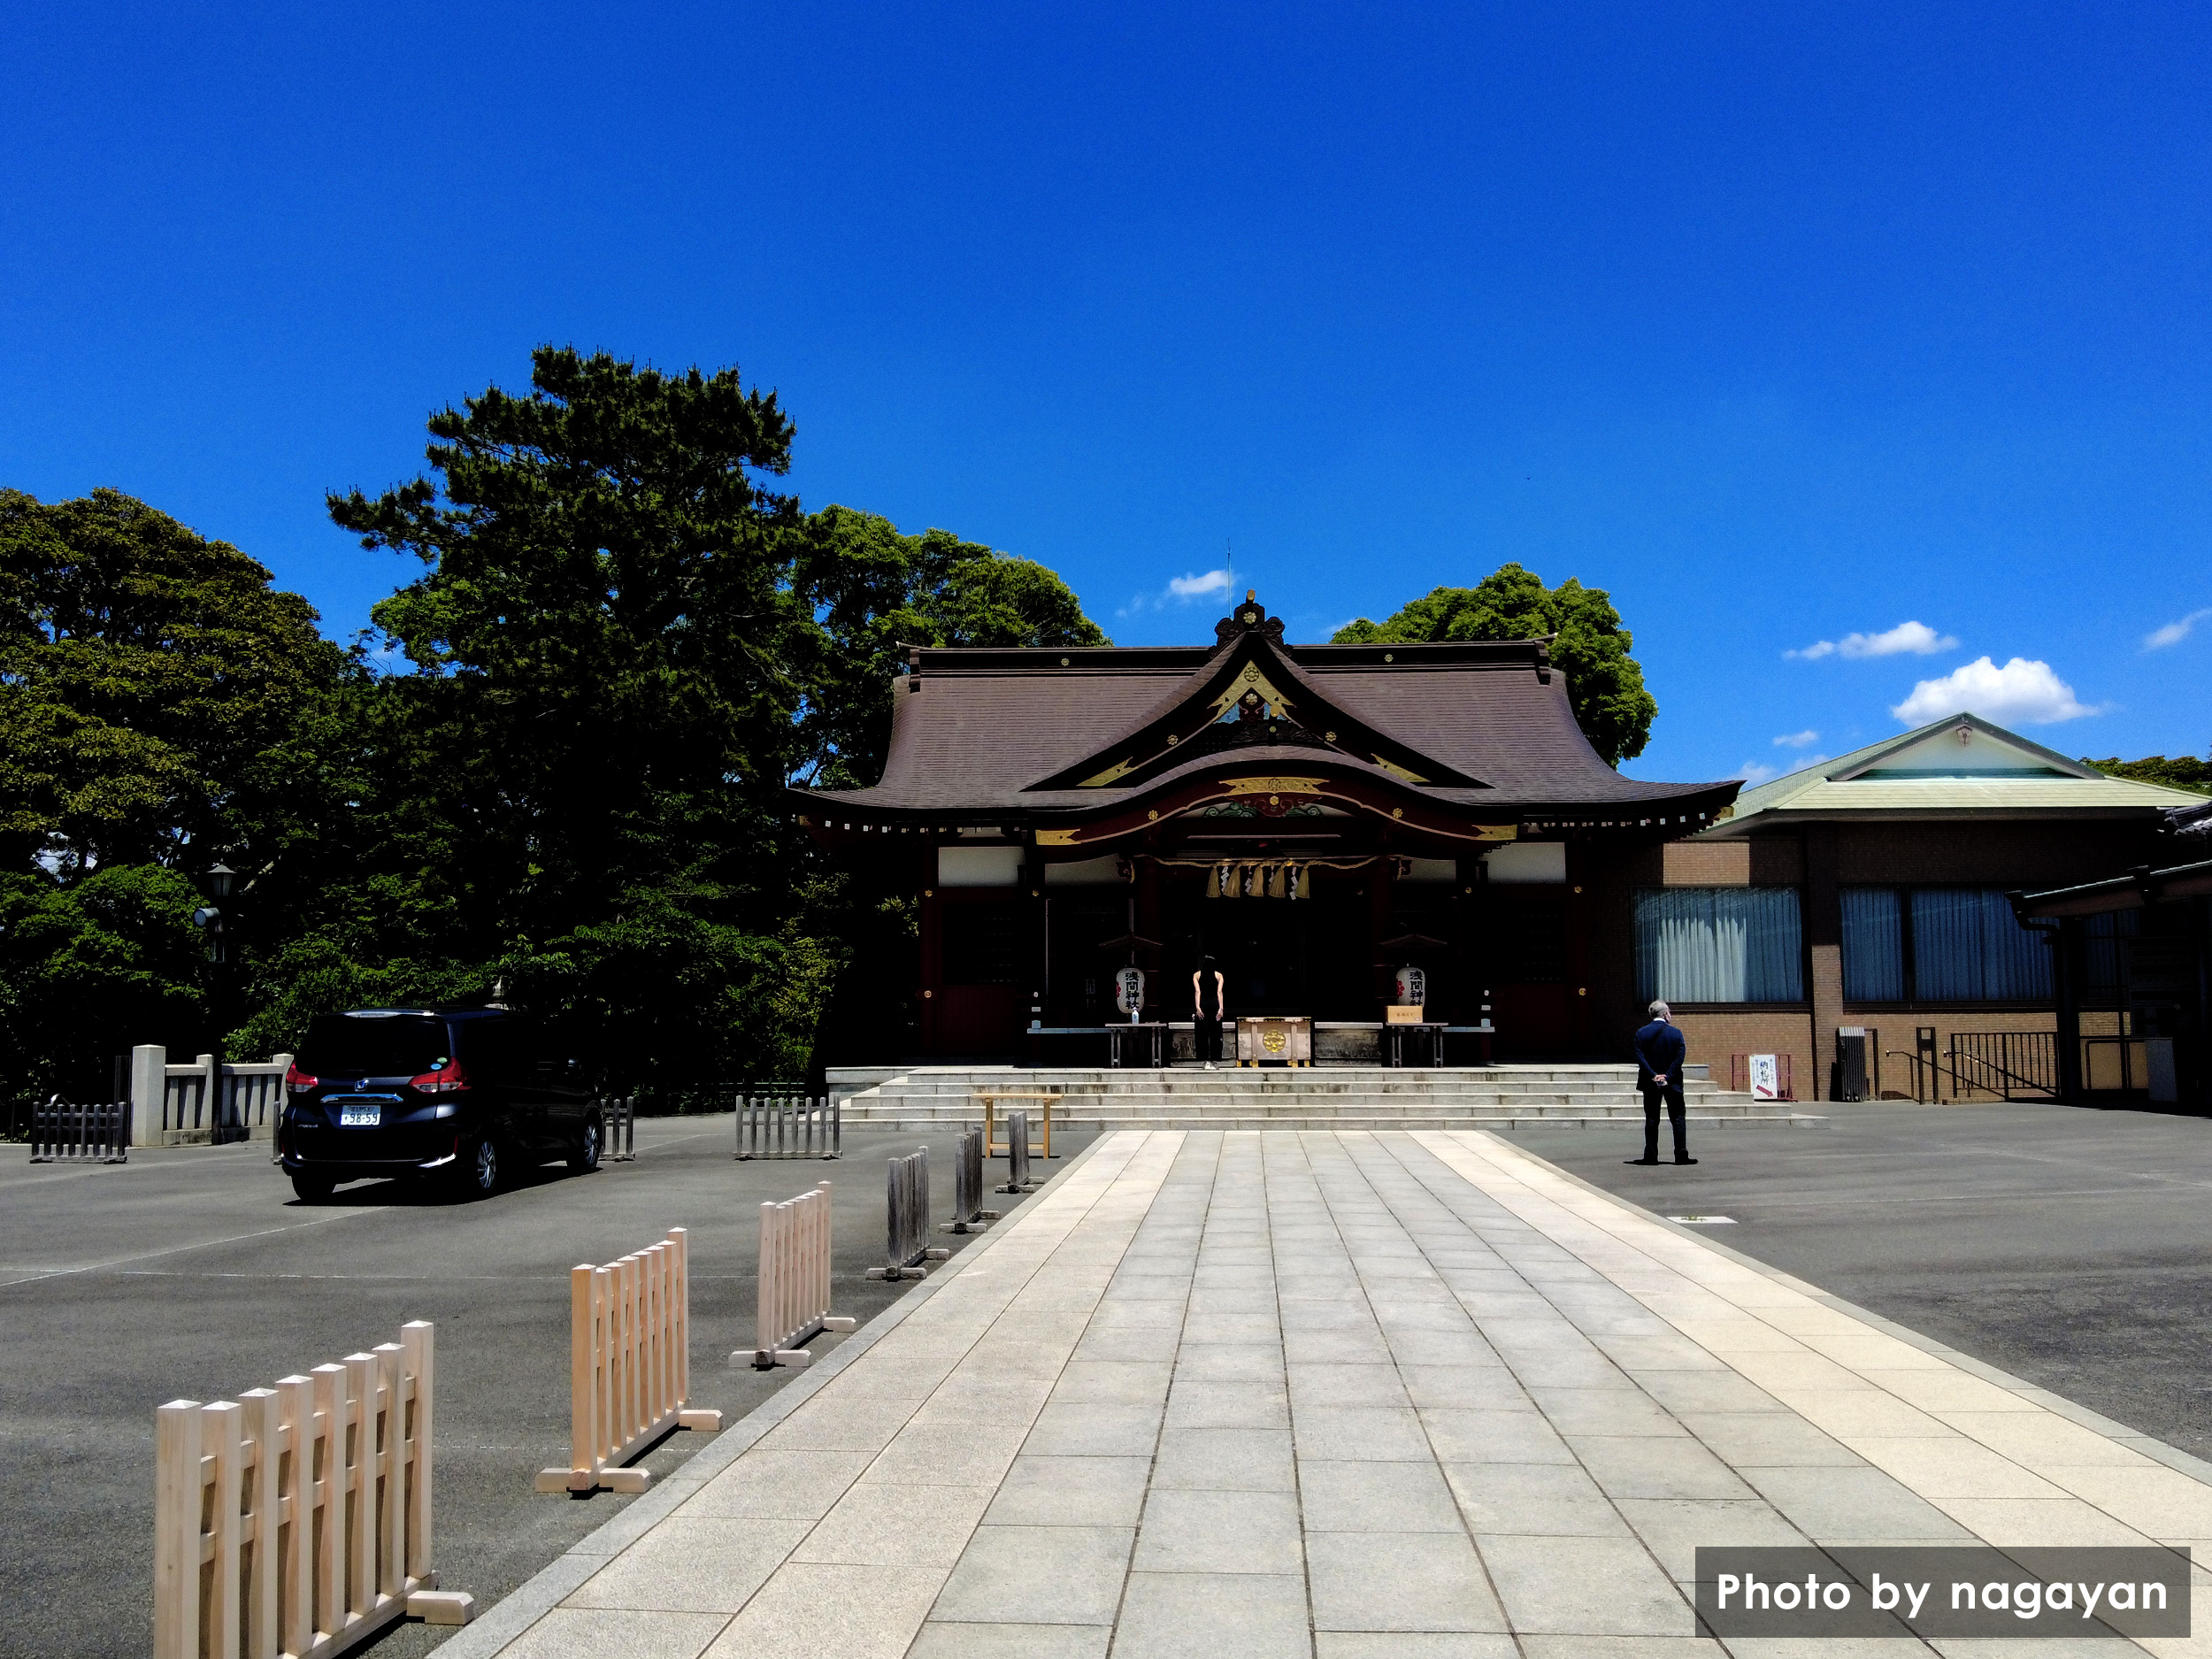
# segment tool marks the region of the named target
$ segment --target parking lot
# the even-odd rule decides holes
[[[793,1374],[727,1368],[722,1356],[753,1341],[758,1203],[788,1197],[825,1178],[836,1184],[834,1310],[868,1319],[900,1293],[862,1274],[882,1259],[886,1156],[930,1146],[935,1214],[950,1215],[952,1139],[913,1133],[848,1135],[841,1162],[733,1162],[730,1117],[641,1120],[637,1159],[582,1178],[549,1168],[485,1202],[452,1205],[380,1182],[346,1187],[326,1206],[301,1206],[262,1145],[134,1152],[126,1167],[29,1165],[22,1146],[0,1151],[0,1328],[7,1335],[0,1410],[0,1655],[140,1657],[150,1648],[154,1408],[171,1398],[220,1399],[386,1340],[417,1317],[438,1325],[436,1561],[443,1582],[489,1605],[629,1501],[606,1493],[587,1502],[532,1490],[537,1469],[567,1461],[569,1267],[644,1248],[676,1225],[690,1229],[693,1399],[733,1421]],[[379,1655],[424,1653],[448,1632],[404,1624],[375,1647]],[[644,1461],[662,1471],[681,1462],[705,1437],[679,1432]],[[1070,1156],[1090,1139],[1079,1131],[1055,1137]]]
[[[1639,1149],[1636,1130],[1518,1133],[1509,1139],[1585,1179],[1663,1215],[1710,1214],[1732,1218],[1709,1229],[1715,1240],[2200,1457],[2212,1452],[2212,1121],[2189,1117],[2029,1103],[1944,1105],[1822,1103],[1830,1125],[1813,1133],[1707,1134],[1692,1145],[1698,1166],[1624,1167]]]

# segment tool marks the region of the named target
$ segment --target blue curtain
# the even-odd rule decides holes
[[[1846,1001],[1855,1002],[1894,1002],[1906,1001],[1901,919],[1898,892],[1886,888],[1846,888],[1841,891],[1842,932],[1842,965]]]
[[[1925,1002],[2036,1001],[2052,996],[2050,956],[2041,936],[2018,926],[2001,892],[1990,889],[1916,889],[1910,893],[1916,1000]]]
[[[1801,922],[1798,892],[1793,888],[1671,888],[1640,890],[1635,900],[1635,945],[1640,998],[1697,1002],[1787,1002],[1802,1001]]]
[[[2095,914],[2085,918],[2085,984],[2083,988],[2083,1000],[2099,1007],[2119,1006],[2125,980],[2124,952],[2125,941],[2138,937],[2142,912],[2137,910]]]

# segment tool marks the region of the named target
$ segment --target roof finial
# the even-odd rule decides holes
[[[1255,602],[1256,598],[1256,588],[1248,588],[1247,598],[1248,603]]]

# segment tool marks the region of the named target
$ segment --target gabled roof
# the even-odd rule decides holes
[[[1184,795],[1229,787],[1225,774],[1294,773],[1368,799],[1389,799],[1463,821],[1666,823],[1671,835],[1734,798],[1736,783],[1671,784],[1635,781],[1606,765],[1581,733],[1545,640],[1406,645],[1286,645],[1277,621],[1250,599],[1220,624],[1213,648],[912,649],[895,692],[892,735],[882,779],[867,790],[795,793],[815,806],[876,820],[926,815],[954,822],[1063,824],[1104,819],[1156,798],[1162,818],[1187,809]],[[1250,689],[1271,714],[1265,722],[1223,723],[1222,714]]]
[[[2200,798],[2177,790],[2109,777],[2094,768],[1970,713],[1961,713],[1743,791],[1725,820],[1702,833],[1710,838],[1733,838],[1782,823],[1847,818],[2142,816]]]

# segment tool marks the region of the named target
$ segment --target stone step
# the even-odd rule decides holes
[[[1528,1114],[1394,1114],[1367,1118],[1341,1118],[1329,1113],[1310,1113],[1287,1118],[1234,1114],[1206,1115],[1164,1112],[1152,1115],[1115,1115],[1079,1120],[1082,1127],[1110,1129],[1271,1130],[1411,1130],[1605,1127],[1627,1130],[1641,1125],[1641,1114],[1609,1116],[1579,1113],[1549,1116]],[[1826,1119],[1804,1114],[1713,1116],[1686,1114],[1686,1124],[1700,1130],[1764,1128],[1797,1129],[1820,1127]],[[932,1117],[887,1117],[865,1120],[868,1128],[928,1131],[944,1126],[945,1121]]]

